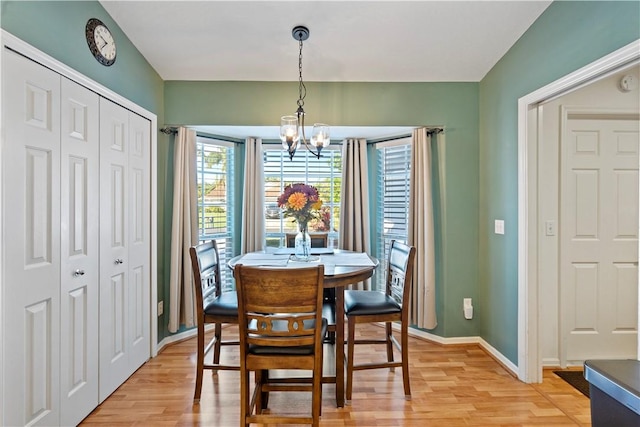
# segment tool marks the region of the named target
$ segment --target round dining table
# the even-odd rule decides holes
[[[323,383],[336,383],[336,402],[338,407],[344,407],[345,399],[345,365],[344,342],[345,338],[344,331],[344,290],[346,286],[367,280],[372,277],[379,264],[378,260],[367,254],[370,261],[369,265],[341,265],[342,260],[347,258],[340,255],[354,254],[354,252],[335,248],[329,257],[317,256],[317,260],[306,262],[300,262],[293,259],[280,267],[293,269],[321,263],[325,264],[324,289],[335,289],[335,376],[323,375]],[[244,255],[240,255],[229,260],[228,267],[233,271],[235,265],[239,263]],[[266,261],[270,255],[278,256],[274,253],[259,251],[250,254],[262,256]],[[277,268],[277,265],[263,265],[272,268]],[[323,262],[323,261],[331,257],[331,262]],[[269,264],[267,260],[264,264]]]

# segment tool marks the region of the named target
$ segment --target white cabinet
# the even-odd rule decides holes
[[[2,217],[2,282],[0,287],[2,354],[2,411],[0,425],[76,425],[150,357],[150,121],[100,96],[94,92],[22,56],[5,49],[2,58]]]

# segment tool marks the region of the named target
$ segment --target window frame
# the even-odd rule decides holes
[[[319,187],[320,195],[323,202],[323,207],[329,207],[331,214],[328,235],[328,247],[338,247],[341,194],[342,164],[342,144],[333,142],[332,144],[321,151],[323,158],[329,151],[331,154],[328,177],[324,172],[313,174],[313,162],[319,160],[302,145],[297,149],[293,162],[301,163],[300,159],[304,154],[305,158],[303,172],[295,172],[285,173],[285,165],[291,161],[281,144],[263,142],[263,146],[265,169],[265,185],[264,189],[265,197],[265,217],[267,209],[273,209],[273,205],[277,203],[277,198],[283,191],[286,184],[301,182],[316,186],[313,179],[329,179],[330,192],[331,196],[327,197]],[[278,239],[278,247],[286,246],[286,233],[297,232],[293,226],[285,226],[291,219],[279,215],[279,231],[269,231],[267,227],[268,218],[265,218],[265,247],[274,247],[274,241]],[[278,177],[279,188],[269,190],[266,185],[275,174],[267,169],[268,152],[277,152],[279,156],[279,168],[274,166],[273,170],[279,169]],[[339,166],[331,164],[338,156]]]
[[[225,177],[225,189],[224,204],[226,215],[225,232],[218,232],[206,233],[203,225],[201,229],[200,224],[205,224],[205,213],[203,207],[210,206],[214,207],[223,205],[204,201],[205,197],[204,191],[197,197],[197,216],[198,238],[199,242],[215,239],[218,247],[221,276],[221,281],[223,285],[223,291],[232,290],[234,286],[231,274],[225,266],[234,255],[234,240],[237,214],[235,201],[237,197],[235,193],[237,176],[236,177],[235,152],[236,144],[231,142],[208,136],[196,135],[196,190],[204,181],[206,175],[215,175],[215,172],[208,171],[203,167],[204,163],[201,159],[201,154],[203,145],[222,147],[226,149],[226,162],[224,174],[217,174]]]
[[[380,263],[380,271],[385,272],[387,268],[387,263],[389,252],[390,240],[396,240],[407,243],[409,230],[409,219],[410,213],[409,200],[411,188],[411,170],[412,138],[409,136],[387,141],[379,142],[375,143],[375,161],[377,170],[376,189],[376,206],[375,219],[376,223],[375,227],[376,233],[376,253]],[[385,195],[386,183],[388,176],[387,170],[384,166],[383,161],[388,149],[396,149],[402,146],[404,153],[405,161],[397,163],[407,165],[404,169],[392,172],[398,174],[403,174],[404,188],[404,216],[403,221],[404,227],[402,232],[389,233],[385,231],[386,214],[388,206],[384,199]],[[377,274],[375,287],[381,290],[385,288],[386,283],[386,278],[385,274]],[[399,155],[402,150],[395,150]],[[394,194],[394,197],[398,198],[398,194]],[[393,211],[392,207],[389,211]]]

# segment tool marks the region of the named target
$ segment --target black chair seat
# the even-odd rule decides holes
[[[314,347],[312,345],[308,346],[284,347],[249,345],[248,348],[249,353],[259,355],[266,355],[289,356],[311,355],[314,351]],[[327,328],[327,319],[323,318],[322,325],[322,337],[326,336]],[[273,328],[276,330],[279,328]]]
[[[206,315],[225,316],[230,316],[237,317],[238,313],[238,305],[237,294],[235,291],[223,292],[218,298],[213,295],[211,295],[205,298],[204,303],[204,312]]]
[[[363,315],[386,314],[401,312],[402,308],[400,304],[389,296],[382,292],[357,290],[346,290],[344,294],[345,306],[345,315]]]

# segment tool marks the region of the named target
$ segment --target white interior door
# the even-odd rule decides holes
[[[126,195],[129,184],[128,165],[128,111],[121,107],[105,99],[100,99],[100,154],[101,158],[100,177],[100,318],[100,398],[101,402],[131,375],[128,361],[129,350],[126,324],[129,320],[128,300],[129,272],[128,257],[128,201]]]
[[[1,320],[4,352],[3,380],[4,409],[0,420],[6,425],[55,425],[59,424],[60,307],[60,75],[5,49],[2,64],[2,119],[4,136],[2,150],[2,203],[3,251],[2,292],[3,316]]]
[[[101,158],[100,175],[100,364],[100,402],[107,397],[150,357],[150,326],[149,322],[150,286],[150,181],[150,126],[149,121],[102,97],[100,103],[100,154]]]
[[[129,113],[129,169],[130,173],[129,198],[130,203],[128,243],[129,249],[129,303],[130,321],[128,326],[130,335],[131,353],[130,361],[132,372],[148,360],[150,356],[150,305],[151,301],[150,292],[150,199],[150,121],[134,113]]]
[[[61,335],[60,380],[61,384],[60,425],[76,425],[98,405],[98,266],[99,156],[99,95],[67,79],[62,77],[61,132],[61,251],[61,312],[60,325]]]
[[[638,297],[638,154],[640,139],[637,113],[634,117],[616,117],[568,116],[562,135],[560,203],[560,284],[562,341],[561,346],[561,366],[581,364],[584,360],[594,358],[635,358],[637,349]]]

